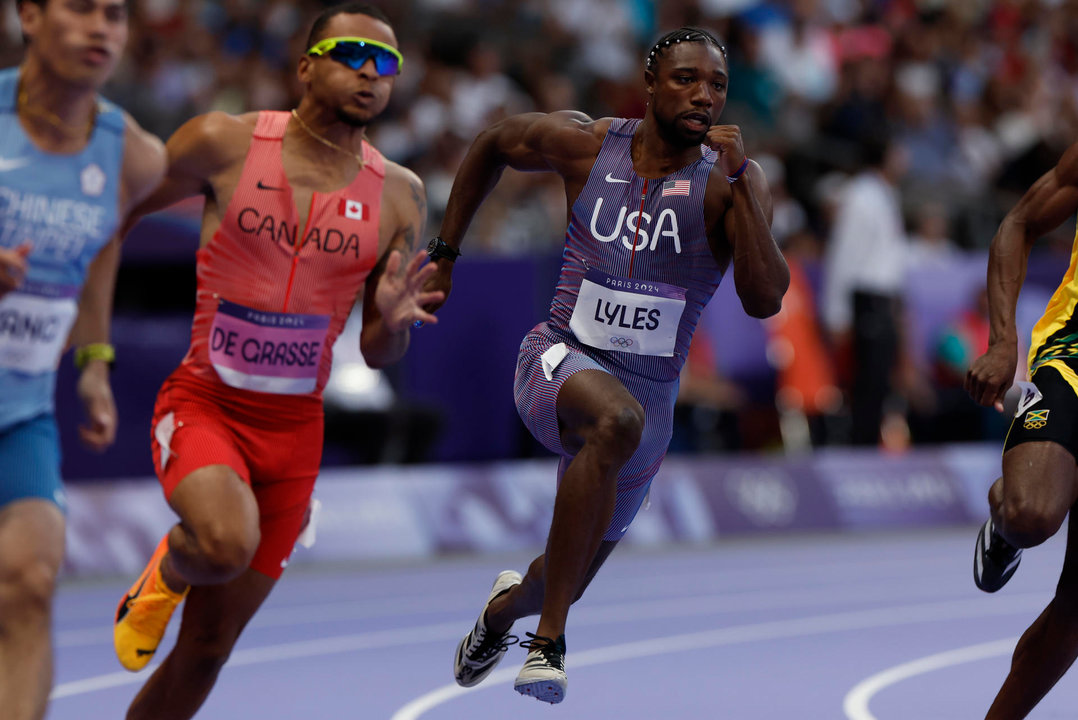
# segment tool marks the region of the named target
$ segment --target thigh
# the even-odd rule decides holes
[[[317,471],[307,476],[267,483],[256,483],[252,486],[257,502],[259,514],[260,543],[251,562],[251,568],[273,579],[279,578],[287,565],[299,536],[309,518],[310,502],[317,475]]]
[[[1005,444],[1003,459],[1002,499],[1045,510],[1052,509],[1061,519],[1078,497],[1078,479],[1075,460],[1078,455],[1078,379],[1068,366],[1047,365],[1037,369],[1032,379],[1043,397],[1013,419]]]
[[[0,433],[0,508],[18,500],[35,498],[51,502],[66,512],[66,500],[60,474],[61,455],[58,430],[53,415],[44,415],[18,424]]]
[[[179,517],[182,523],[194,532],[196,536],[201,535],[203,531],[223,526],[253,529],[259,525],[259,511],[256,497],[249,484],[227,465],[208,465],[190,473],[180,480],[168,498],[169,504]],[[208,535],[216,535],[220,533],[212,532]]]
[[[601,365],[580,349],[540,328],[528,333],[522,343],[518,357],[514,388],[516,407],[521,418],[533,436],[549,450],[559,455],[573,455],[580,448],[573,438],[580,434],[575,426],[587,421],[587,413],[578,412],[576,394],[571,388],[582,381],[572,379],[586,371],[583,384],[585,390],[589,379],[606,388],[611,382],[619,384]],[[570,387],[571,397],[562,392],[568,383]],[[568,446],[562,443],[564,438],[570,441]],[[631,400],[626,392],[623,399]],[[565,427],[567,413],[569,428]],[[570,437],[565,437],[567,429]]]
[[[192,476],[230,474],[244,482],[250,482],[250,473],[236,438],[223,411],[211,403],[202,401],[189,390],[167,382],[158,397],[152,423],[152,451],[155,469],[163,488],[167,500],[172,503],[175,490]],[[212,470],[216,465],[223,470]]]

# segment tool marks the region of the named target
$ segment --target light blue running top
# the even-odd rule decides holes
[[[34,246],[28,260],[28,272],[20,288],[0,299],[0,432],[25,420],[53,411],[56,370],[77,311],[77,305],[89,264],[116,231],[125,124],[121,109],[101,99],[91,138],[82,152],[66,155],[48,153],[39,149],[25,133],[16,114],[18,67],[0,71],[0,247],[11,249],[29,240]]]

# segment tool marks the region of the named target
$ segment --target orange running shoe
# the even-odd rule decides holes
[[[115,617],[114,632],[114,645],[117,656],[122,666],[132,672],[140,670],[146,666],[155,653],[175,609],[184,598],[188,590],[178,593],[168,588],[161,576],[160,565],[168,550],[168,535],[166,534],[157,547],[146,568],[119,604]]]

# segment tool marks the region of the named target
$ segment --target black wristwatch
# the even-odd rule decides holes
[[[428,242],[427,250],[427,254],[432,261],[442,258],[449,259],[452,263],[461,255],[460,251],[451,247],[440,237],[435,237]]]

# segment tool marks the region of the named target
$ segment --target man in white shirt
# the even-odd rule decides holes
[[[902,151],[883,137],[862,142],[864,169],[848,182],[838,202],[826,253],[822,310],[824,322],[839,348],[849,344],[853,362],[851,397],[852,428],[851,441],[855,444],[875,445],[878,441],[884,406],[892,386],[891,378],[900,350],[898,313],[909,257],[909,244],[905,231],[897,183],[905,173],[907,165]]]

